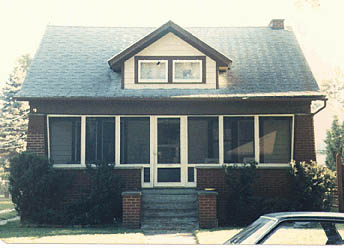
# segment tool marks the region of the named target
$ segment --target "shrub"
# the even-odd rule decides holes
[[[57,218],[60,213],[57,209],[57,203],[62,200],[63,194],[68,186],[69,179],[61,176],[59,172],[53,169],[52,165],[47,159],[31,153],[24,152],[10,159],[9,190],[12,196],[12,200],[18,213],[21,217],[22,221],[26,222],[43,223],[51,223]]]
[[[261,215],[268,213],[286,211],[326,211],[330,210],[332,202],[332,195],[331,191],[335,184],[335,174],[329,169],[314,162],[308,163],[304,162],[296,164],[294,161],[291,165],[290,174],[292,180],[290,192],[290,197],[286,198],[267,198],[253,195],[254,183],[257,178],[256,171],[256,163],[252,163],[241,166],[224,166],[225,173],[227,208],[226,225],[246,225],[250,223]]]
[[[86,170],[91,177],[91,185],[89,189],[81,200],[76,200],[72,203],[69,203],[63,199],[72,186],[73,178],[69,173],[65,173],[61,170],[55,170],[52,165],[47,159],[31,153],[24,152],[10,160],[10,192],[12,195],[12,200],[18,213],[21,217],[21,221],[25,223],[42,224],[63,224],[68,225],[73,224],[92,225],[113,223],[114,219],[119,220],[121,215],[121,182],[119,177],[113,173],[114,166],[103,162],[96,163],[95,166],[88,165]]]
[[[330,210],[332,202],[332,195],[331,190],[335,187],[336,183],[335,173],[326,167],[318,164],[313,161],[308,162],[310,163],[302,162],[298,163],[292,162],[290,172],[292,179],[291,200],[294,202],[293,209],[296,210],[321,211],[322,210],[326,211]]]
[[[233,225],[245,225],[257,217],[257,212],[255,209],[255,202],[256,200],[253,196],[253,186],[254,180],[256,176],[256,162],[252,162],[243,166],[231,165],[224,165],[225,176],[225,180],[227,188],[226,193],[227,208],[226,215],[226,224]]]
[[[87,196],[67,208],[67,216],[68,214],[67,223],[70,224],[89,224],[93,225],[100,224],[109,224],[113,223],[114,219],[119,220],[122,212],[121,195],[122,184],[119,176],[113,173],[114,165],[103,162],[98,162],[93,165],[87,165],[87,171],[91,177],[91,189]]]

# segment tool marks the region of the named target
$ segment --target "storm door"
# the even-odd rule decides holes
[[[156,158],[155,159],[156,163],[154,171],[154,186],[183,186],[185,179],[183,175],[183,169],[181,165],[181,122],[180,118],[175,117],[171,118],[169,117],[167,118],[157,118],[157,124],[156,152]]]

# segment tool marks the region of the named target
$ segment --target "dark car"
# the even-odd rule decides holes
[[[225,244],[266,244],[301,245],[335,245],[344,244],[343,238],[344,236],[344,213],[320,212],[281,212],[279,213],[275,213],[263,215],[250,225],[228,240]]]

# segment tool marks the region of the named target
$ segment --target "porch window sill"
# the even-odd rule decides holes
[[[290,164],[289,163],[277,164],[270,164],[264,163],[266,164],[259,164],[257,165],[257,169],[285,169],[290,168]],[[202,168],[206,169],[217,168],[222,168],[223,166],[219,164],[204,164],[200,165],[194,165],[196,169],[197,168]],[[244,166],[244,164],[236,164],[235,165],[240,166]],[[229,164],[229,165],[233,165],[235,164]]]
[[[58,169],[72,169],[79,170],[86,169],[86,165],[78,164],[55,164],[54,163],[53,168]],[[140,169],[144,167],[144,165],[115,165],[115,169]]]

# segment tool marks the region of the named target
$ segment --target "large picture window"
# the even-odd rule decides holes
[[[127,117],[129,118],[122,117],[120,122],[121,128],[121,137],[120,142],[121,158],[120,160],[121,164],[150,164],[150,121],[149,117]]]
[[[219,150],[218,135],[219,137],[218,128],[218,117],[188,117],[188,164],[194,164],[198,163],[202,164],[213,163],[215,164],[219,162]]]
[[[291,129],[292,117],[259,117],[259,129],[260,159],[260,163],[289,163],[291,159]]]
[[[95,118],[86,118],[86,162],[91,163],[97,161],[102,161],[111,162],[111,163],[115,161],[115,118]]]
[[[255,160],[254,149],[254,117],[224,117],[224,163],[246,163]]]
[[[49,117],[50,149],[50,157],[55,164],[80,164],[80,155],[81,133],[81,122],[80,118],[76,117],[71,117],[57,118]]]

